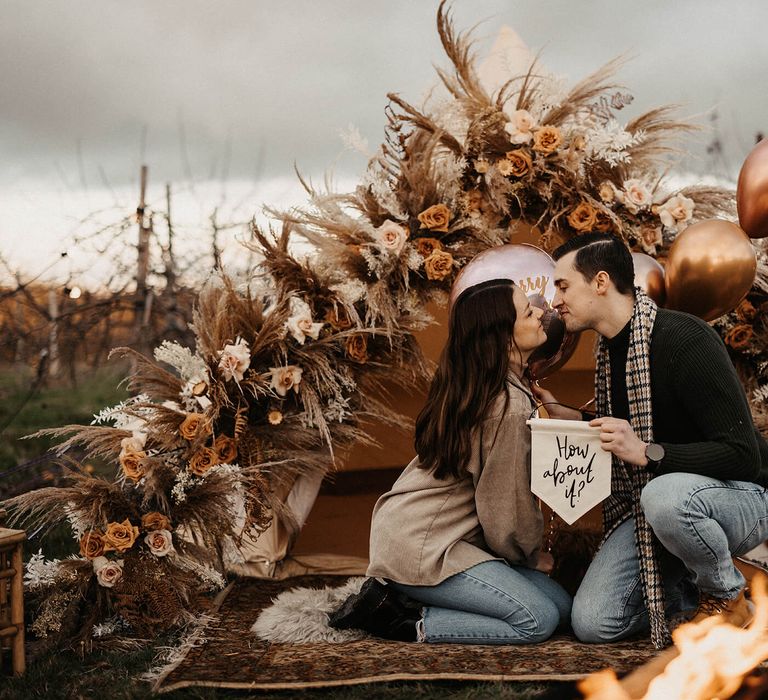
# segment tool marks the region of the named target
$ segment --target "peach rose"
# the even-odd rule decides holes
[[[92,530],[87,532],[81,537],[79,545],[81,555],[89,559],[93,559],[103,555],[106,550],[103,534],[97,531]]]
[[[417,217],[421,224],[421,228],[425,228],[437,232],[447,232],[451,216],[451,212],[445,204],[440,203],[432,206],[420,213]]]
[[[530,143],[533,137],[532,131],[535,126],[535,121],[532,116],[527,110],[519,109],[513,113],[504,128],[508,134],[512,143],[519,144]]]
[[[123,560],[110,561],[106,557],[100,556],[93,560],[94,573],[96,574],[97,580],[100,585],[107,588],[111,588],[122,578],[123,568]]]
[[[275,426],[280,424],[283,420],[283,416],[282,412],[276,409],[272,409],[274,410],[270,410],[267,417],[270,424]]]
[[[650,224],[644,224],[640,226],[639,239],[642,247],[647,251],[655,252],[656,246],[661,245],[663,241],[661,227]]]
[[[313,322],[310,306],[304,301],[296,297],[292,297],[290,303],[290,311],[291,315],[286,322],[287,329],[298,343],[304,344],[307,337],[317,340],[324,323]]]
[[[484,200],[483,193],[478,189],[471,189],[464,193],[464,207],[471,218],[477,218],[481,216],[484,208]]]
[[[146,452],[122,452],[118,460],[121,466],[125,477],[136,483],[145,475],[145,471],[141,461],[147,457]]]
[[[441,250],[436,250],[424,261],[424,268],[428,278],[432,280],[443,280],[451,275],[453,268],[453,257],[449,252]]]
[[[638,178],[633,178],[624,182],[623,190],[617,193],[617,197],[631,213],[636,213],[640,210],[649,207],[652,201],[652,197],[650,191],[644,182]]]
[[[300,367],[293,365],[283,366],[285,367],[270,368],[271,374],[270,388],[274,389],[278,395],[282,397],[286,396],[287,392],[292,389],[298,393],[303,371]]]
[[[104,534],[104,542],[106,546],[120,552],[124,551],[132,547],[139,534],[139,528],[131,524],[128,518],[121,523],[113,522],[109,523]]]
[[[201,477],[211,468],[218,463],[218,455],[215,450],[205,447],[197,451],[190,459],[188,465],[188,471],[196,476]]]
[[[196,413],[188,413],[182,422],[179,427],[179,432],[182,437],[189,441],[193,440],[199,437],[203,437],[211,434],[212,430],[210,419],[204,414]]]
[[[123,438],[121,441],[121,452],[139,452],[143,451],[146,443],[147,434],[139,431],[133,431],[132,436]]]
[[[747,324],[742,323],[734,326],[726,335],[724,339],[724,342],[735,350],[741,350],[747,347],[752,339],[754,332],[752,326]]]
[[[506,158],[511,164],[511,175],[515,177],[520,178],[529,173],[532,167],[532,161],[530,155],[525,151],[521,149],[506,152]]]
[[[165,515],[158,512],[149,512],[142,516],[141,526],[144,531],[163,530],[171,530],[171,520]]]
[[[342,306],[336,306],[328,309],[325,315],[325,321],[335,330],[344,330],[348,329],[352,326],[352,322],[346,309]]]
[[[150,551],[154,556],[161,557],[167,556],[175,551],[173,545],[171,532],[165,529],[152,531],[144,537],[144,541]]]
[[[354,361],[360,363],[364,363],[368,360],[367,347],[367,339],[365,335],[361,334],[354,334],[356,335],[349,336],[345,344],[345,352],[347,356]]]
[[[219,463],[226,464],[234,462],[238,455],[238,451],[236,441],[231,437],[224,435],[219,435],[214,442],[213,448],[217,453]]]
[[[402,226],[388,219],[381,226],[376,229],[376,239],[382,248],[396,255],[399,255],[408,237],[408,231]]]
[[[543,126],[535,132],[533,150],[544,155],[549,155],[555,152],[562,142],[562,137],[559,129],[554,126]]]
[[[596,223],[597,213],[594,207],[589,202],[583,201],[570,212],[567,218],[569,225],[575,230],[579,232],[587,232],[592,231]]]
[[[658,214],[663,225],[670,229],[674,229],[679,232],[686,227],[687,223],[691,220],[695,204],[694,200],[679,194],[672,197],[663,204],[658,207]]]
[[[219,352],[219,363],[218,365],[227,381],[233,379],[238,382],[243,380],[245,371],[248,369],[250,362],[250,352],[248,343],[244,340],[238,337],[234,344],[227,344],[222,351]]]

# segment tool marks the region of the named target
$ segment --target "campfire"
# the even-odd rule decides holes
[[[672,633],[674,647],[661,652],[654,660],[630,673],[620,681],[612,670],[608,669],[591,675],[577,685],[585,700],[705,700],[731,698],[739,691],[739,697],[768,697],[768,682],[751,676],[745,683],[746,678],[760,662],[768,658],[768,594],[766,590],[766,577],[761,574],[752,579],[753,602],[756,606],[755,617],[747,628],[738,628],[725,622],[721,616],[715,616],[696,623],[683,624]]]

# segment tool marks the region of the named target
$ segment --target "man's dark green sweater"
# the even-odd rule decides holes
[[[651,395],[653,414],[653,439],[665,448],[665,456],[655,473],[688,472],[723,480],[749,481],[768,487],[768,444],[755,428],[745,393],[721,339],[707,323],[689,314],[659,308],[652,332],[650,353]],[[630,420],[625,376],[630,330],[629,322],[616,337],[607,340],[611,369],[611,403],[613,416]]]

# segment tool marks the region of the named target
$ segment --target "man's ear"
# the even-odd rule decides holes
[[[593,282],[595,285],[596,292],[600,295],[606,294],[610,286],[611,282],[610,275],[606,271],[598,271],[593,279]]]

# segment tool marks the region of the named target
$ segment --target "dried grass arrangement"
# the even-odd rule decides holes
[[[284,506],[277,496],[301,474],[324,474],[334,467],[334,450],[367,439],[362,421],[400,422],[396,412],[383,402],[385,380],[411,386],[427,377],[429,369],[412,334],[432,321],[425,308],[430,301],[444,302],[455,275],[468,260],[483,250],[510,241],[518,224],[536,226],[543,249],[590,230],[611,231],[651,254],[661,252],[682,228],[701,217],[733,216],[733,192],[710,188],[667,189],[663,174],[672,145],[691,125],[672,118],[670,109],[656,109],[621,126],[615,115],[631,99],[611,82],[618,63],[610,64],[566,91],[535,66],[489,95],[477,78],[470,37],[455,32],[444,2],[438,10],[438,30],[452,68],[437,72],[449,95],[419,109],[391,94],[385,141],[353,193],[320,192],[305,183],[309,201],[303,209],[273,212],[278,231],[253,230],[251,245],[262,257],[249,279],[239,282],[219,273],[200,293],[194,320],[195,348],[164,341],[150,359],[133,354],[135,372],[127,380],[135,398],[98,414],[91,426],[68,426],[46,432],[63,438],[61,456],[75,443],[117,465],[113,483],[93,477],[71,464],[71,485],[24,494],[6,503],[19,520],[39,528],[69,522],[80,553],[65,561],[48,561],[36,554],[28,566],[27,583],[39,603],[33,630],[64,642],[91,640],[108,634],[148,636],[188,620],[201,594],[225,585],[223,557],[246,535],[254,538]],[[295,235],[313,244],[317,253],[300,260],[288,246]]]

